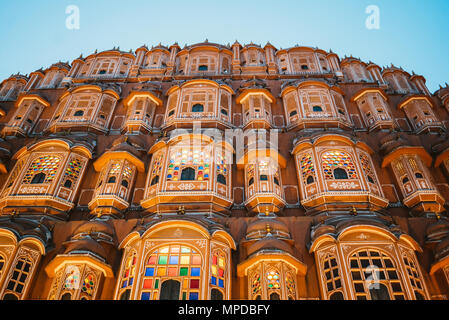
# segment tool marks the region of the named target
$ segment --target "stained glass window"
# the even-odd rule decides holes
[[[308,181],[311,181],[311,183],[316,180],[315,177],[315,170],[313,160],[311,155],[310,154],[306,154],[301,158],[300,165],[304,183],[308,184]],[[310,180],[309,177],[312,177],[313,180]]]
[[[95,280],[95,276],[92,274],[88,274],[85,278],[82,285],[81,292],[84,297],[92,298],[95,290],[96,281]]]
[[[67,164],[67,165],[63,180],[64,181],[64,185],[68,185],[66,181],[71,181],[70,187],[69,188],[76,182],[80,174],[84,164],[84,161],[80,159],[74,158]]]
[[[287,272],[285,280],[285,282],[287,290],[287,294],[289,299],[294,300],[296,299],[296,287],[294,277],[291,273],[292,272]]]
[[[209,180],[210,174],[210,153],[207,149],[201,148],[177,148],[172,150],[169,162],[167,176],[167,181],[179,181],[181,178],[181,173],[184,168],[189,167],[195,169],[197,181]]]
[[[50,183],[55,179],[56,175],[60,161],[60,158],[56,156],[42,156],[35,159],[31,164],[29,168],[24,177],[23,182],[25,184],[30,184],[32,181],[35,175],[42,173],[45,174],[45,179],[42,183]]]
[[[270,270],[272,271],[267,272],[267,286],[268,290],[273,290],[280,289],[280,273],[274,270]]]
[[[186,246],[176,245],[171,245],[157,249],[148,256],[144,267],[141,291],[141,300],[159,300],[159,295],[160,287],[163,281],[170,279],[178,279],[181,283],[180,300],[199,300],[200,283],[202,260],[200,253],[192,248]]]
[[[354,289],[357,300],[375,299],[377,297],[372,297],[370,292],[376,292],[372,290],[376,286],[376,282],[386,286],[391,293],[389,297],[393,297],[393,300],[405,300],[405,295],[403,287],[393,260],[389,256],[382,252],[375,250],[362,250],[357,252],[350,257],[350,269]]]
[[[128,255],[128,256],[125,262],[125,263],[122,276],[122,280],[120,288],[123,289],[129,288],[133,285],[135,277],[136,261],[137,260],[135,250]]]
[[[253,276],[251,283],[251,290],[253,299],[256,299],[258,295],[260,298],[262,294],[261,277],[259,273],[255,273]]]
[[[160,152],[154,159],[153,161],[151,173],[152,181],[157,181],[153,184],[154,183],[150,184],[153,185],[159,182],[159,176],[161,175],[162,169],[163,160],[164,154],[163,152]],[[157,176],[157,180],[158,181],[154,180]]]
[[[365,154],[360,154],[360,157],[362,168],[369,182],[374,183],[372,184],[376,183],[376,177],[373,168],[369,159]]]
[[[216,160],[217,173],[217,177],[220,175],[222,175],[225,179],[221,181],[218,181],[224,184],[226,184],[226,178],[228,175],[228,166],[223,155],[217,155]]]
[[[356,171],[355,166],[350,155],[345,152],[341,151],[331,151],[329,152],[325,152],[322,157],[322,164],[325,177],[326,180],[331,180],[335,179],[334,174],[334,170],[338,168],[344,169],[347,174],[349,179],[357,179],[357,175]]]
[[[210,282],[211,286],[217,287],[223,289],[225,288],[225,278],[226,258],[223,252],[219,251],[215,251],[212,256],[211,273],[211,278]]]
[[[64,283],[64,287],[63,285],[64,290],[73,290],[78,289],[80,281],[80,274],[78,269],[76,268],[72,268],[68,273],[66,276]]]

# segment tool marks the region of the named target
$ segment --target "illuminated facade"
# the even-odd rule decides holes
[[[430,94],[423,77],[392,66],[385,68],[352,57],[341,59],[336,53],[300,46],[279,50],[268,42],[264,47],[254,44],[221,45],[207,42],[186,46],[144,46],[128,53],[114,49],[77,58],[71,64],[60,62],[27,75],[13,75],[0,83],[0,299],[111,300],[424,300],[449,299],[449,221],[446,215],[449,196],[449,86]]]

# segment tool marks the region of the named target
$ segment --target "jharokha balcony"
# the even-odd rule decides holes
[[[234,151],[232,146],[226,142],[214,142],[212,138],[206,135],[187,134],[161,140],[152,147],[149,152],[152,158],[147,180],[144,198],[141,202],[141,206],[148,212],[161,214],[168,213],[175,213],[182,214],[187,211],[204,212],[212,212],[220,214],[229,214],[228,210],[233,202],[231,185],[231,171],[232,155]]]
[[[349,209],[379,211],[387,207],[389,202],[384,195],[371,156],[373,152],[366,144],[360,141],[355,142],[345,136],[336,134],[325,134],[301,139],[295,142],[292,153],[295,157],[299,183],[301,187],[301,203],[309,214],[317,214],[325,212],[349,212]]]
[[[195,80],[186,82],[179,86],[175,86],[167,91],[168,99],[163,129],[168,130],[175,128],[192,128],[191,121],[199,121],[202,127],[211,127],[223,129],[232,127],[231,118],[231,111],[232,95],[234,95],[233,89],[227,85],[209,80]]]

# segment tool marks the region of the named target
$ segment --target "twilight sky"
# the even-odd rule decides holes
[[[449,1],[445,0],[289,0],[210,0],[172,1],[150,0],[16,0],[12,1],[0,0],[0,32],[2,43],[0,51],[0,81],[17,72],[27,74],[41,67],[47,68],[58,60],[71,62],[81,54],[85,56],[96,50],[106,50],[116,46],[125,51],[134,50],[144,44],[150,47],[159,43],[169,46],[177,41],[181,47],[203,41],[207,38],[211,42],[223,44],[232,43],[237,39],[242,45],[251,42],[264,46],[268,40],[277,48],[288,48],[297,44],[318,47],[327,51],[331,49],[342,57],[351,54],[365,61],[371,60],[382,67],[391,63],[403,67],[406,71],[424,75],[431,93],[437,90],[439,84],[449,83]],[[80,11],[80,30],[70,30],[66,28],[66,8],[70,5],[77,5]],[[364,11],[371,4],[380,8],[380,30],[368,30],[364,23],[369,15]]]

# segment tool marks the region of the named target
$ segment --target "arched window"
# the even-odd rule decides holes
[[[277,177],[274,177],[274,183],[279,186],[280,186],[280,185],[279,181]]]
[[[223,293],[219,290],[214,288],[214,289],[211,290],[211,300],[223,300]]]
[[[280,300],[280,297],[278,293],[274,292],[270,294],[269,300]]]
[[[83,110],[79,110],[75,112],[74,115],[76,117],[80,117],[84,115],[84,111]]]
[[[419,179],[423,179],[424,178],[422,174],[418,172],[416,174],[415,172],[415,177]]]
[[[314,183],[314,179],[313,176],[308,176],[306,182],[307,180],[307,183],[308,185]]]
[[[200,253],[191,247],[178,245],[171,245],[158,248],[149,254],[145,259],[145,263],[142,278],[140,300],[156,300],[168,297],[173,297],[174,294],[172,290],[177,290],[178,294],[176,299],[187,300],[199,300],[201,272],[202,274],[202,259]],[[174,280],[175,277],[180,283],[180,288],[176,289],[177,284],[167,284],[164,292],[161,291],[163,283],[169,280]]]
[[[115,183],[116,181],[116,177],[115,176],[111,176],[111,178],[110,176],[107,183]]]
[[[323,110],[321,106],[313,106],[313,111],[316,112],[322,112]]]
[[[251,186],[254,182],[254,178],[251,178],[249,181],[249,186]]]
[[[224,175],[220,174],[217,176],[217,182],[218,182],[222,184],[226,185],[226,179]]]
[[[295,110],[293,111],[291,111],[289,115],[291,117],[297,115],[297,111]]]
[[[338,290],[342,289],[342,282],[336,257],[329,254],[324,257],[322,261],[322,271],[324,275],[325,279],[325,283],[324,285],[329,295],[329,300],[333,294]]]
[[[195,104],[194,106],[193,104],[192,111],[193,112],[203,112],[204,110],[204,106],[201,104]]]
[[[160,293],[160,300],[179,300],[180,288],[181,285],[179,281],[173,280],[167,280],[162,283]]]
[[[121,279],[121,284],[119,289],[124,290],[120,296],[120,300],[129,300],[129,299],[131,292],[131,287],[133,286],[135,277],[136,264],[137,260],[135,251],[133,251],[128,254],[124,263]]]
[[[18,260],[15,266],[11,277],[9,281],[7,286],[7,290],[9,290],[19,294],[22,294],[25,285],[27,281],[28,276],[31,270],[32,262],[29,258],[22,257],[18,259]]]
[[[7,293],[9,294],[5,294],[3,298],[3,300],[19,300],[17,296],[13,294]]]
[[[152,180],[151,182],[151,186],[152,186],[158,183],[159,181],[159,176],[155,176]]]
[[[72,181],[68,180],[66,180],[64,184],[64,187],[70,189],[72,186]]]
[[[32,184],[41,184],[45,182],[46,175],[43,173],[39,173],[37,174],[32,178],[31,183]]]
[[[405,184],[409,182],[409,181],[408,177],[404,177],[406,178],[403,178],[402,183]]]
[[[260,181],[268,181],[268,176],[266,175],[260,175]]]
[[[207,71],[208,70],[208,66],[206,65],[201,65],[198,67],[198,71]]]
[[[336,292],[335,292],[329,296],[329,300],[344,300],[344,297],[342,292],[338,291]]]
[[[346,180],[348,179],[348,175],[346,171],[347,170],[345,170],[341,168],[335,168],[333,174],[334,174],[334,178],[338,180]]]
[[[370,183],[374,184],[375,183],[374,179],[370,176],[368,174],[367,178]]]
[[[195,180],[195,170],[193,168],[187,167],[182,170],[181,177],[181,181],[190,181]]]
[[[342,151],[330,151],[324,153],[322,157],[322,164],[324,175],[326,180],[343,179],[358,179],[354,163],[351,156],[347,153]],[[340,168],[342,170],[336,170]]]
[[[121,185],[126,188],[128,188],[129,184],[127,180],[122,180]]]
[[[212,255],[211,268],[211,274],[210,283],[211,287],[215,287],[219,291],[225,289],[226,265],[226,257],[223,251],[219,250],[215,250]]]
[[[71,293],[66,293],[62,295],[61,300],[71,300],[72,298],[72,297]]]
[[[301,69],[304,70],[309,70],[309,67],[306,65],[301,65]]]
[[[390,300],[405,300],[405,293],[399,275],[392,258],[386,254],[380,251],[372,249],[365,249],[357,252],[352,255],[349,260],[350,270],[354,290],[357,300],[368,300],[366,299],[379,300],[383,299]]]
[[[91,299],[93,298],[96,288],[96,277],[92,274],[88,274],[84,279],[81,289],[81,299],[93,300]]]

